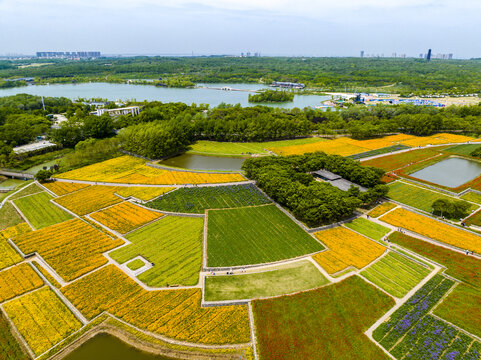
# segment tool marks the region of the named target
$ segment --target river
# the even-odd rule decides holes
[[[248,102],[248,96],[252,92],[242,91],[231,91],[202,88],[167,88],[148,85],[118,84],[110,83],[84,83],[80,84],[68,84],[34,85],[4,89],[0,89],[0,97],[24,93],[49,97],[66,97],[74,100],[80,98],[103,98],[111,100],[123,100],[152,101],[156,100],[164,102],[182,102],[188,104],[208,104],[213,108],[221,103],[232,104],[240,104],[244,107],[258,105]],[[280,104],[262,104],[274,107],[291,108],[297,107],[299,108],[320,106],[321,102],[330,98],[329,96],[309,95],[295,95],[294,101]],[[198,84],[204,86],[220,88],[225,87],[248,90],[259,90],[267,87],[266,85],[256,84]]]

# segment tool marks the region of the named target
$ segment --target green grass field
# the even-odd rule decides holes
[[[202,261],[203,218],[166,216],[159,220],[129,234],[126,238],[133,243],[113,251],[109,255],[115,260],[122,264],[140,255],[155,265],[150,269],[137,276],[139,280],[152,287],[159,287],[176,284],[187,285],[193,285],[197,284]]]
[[[14,201],[15,204],[29,221],[35,229],[39,229],[65,221],[72,219],[73,216],[48,201],[54,197],[45,192],[35,194],[21,198]]]
[[[174,212],[187,213],[204,213],[205,209],[212,209],[231,208],[266,204],[270,202],[263,193],[260,192],[255,185],[251,184],[245,185],[182,188],[171,192],[146,204],[148,206],[155,209]]]
[[[17,211],[11,203],[7,201],[4,204],[0,210],[0,229],[4,229],[8,227],[16,225],[24,221]]]
[[[251,154],[268,154],[269,152],[265,150],[266,148],[296,145],[300,145],[322,141],[326,139],[318,138],[301,138],[303,139],[282,140],[278,141],[260,142],[227,142],[205,141],[199,141],[192,145],[188,153],[202,154],[225,155],[241,156]]]
[[[441,193],[405,183],[403,182],[397,181],[389,184],[389,190],[388,197],[393,200],[424,211],[429,212],[433,211],[431,207],[434,201],[438,199],[446,199],[450,201],[458,199],[443,194]],[[476,206],[472,204],[470,211],[476,208]]]
[[[16,194],[10,197],[9,200],[14,200],[24,196],[30,195],[38,193],[45,191],[36,184],[32,184],[34,185],[24,186],[24,188]]]
[[[143,267],[146,264],[141,260],[139,258],[128,263],[127,266],[130,270],[134,271],[139,269]]]
[[[354,220],[345,224],[345,226],[370,238],[376,240],[381,240],[384,236],[386,234],[390,231],[390,229],[381,225],[368,220],[364,218],[358,218]]]
[[[11,360],[27,360],[31,358],[25,354],[14,336],[12,335],[10,327],[7,321],[3,316],[0,316],[0,359]]]
[[[205,279],[205,292],[204,297],[206,301],[234,300],[235,299],[250,299],[288,294],[300,291],[313,289],[326,284],[329,282],[309,260],[303,260],[293,263],[276,267],[271,271],[266,271],[259,273],[251,273],[237,275],[215,276],[210,276]]]
[[[468,192],[460,197],[461,199],[479,204],[481,205],[481,195],[471,191]]]
[[[257,348],[261,360],[316,359],[369,359],[382,360],[390,358],[380,348],[367,337],[364,333],[373,323],[394,305],[394,300],[373,286],[367,283],[357,276],[352,276],[338,283],[315,290],[293,295],[264,300],[256,300],[252,303],[256,328]]]
[[[477,336],[481,337],[481,291],[465,284],[460,284],[454,288],[454,289],[434,311],[434,314],[468,331]]]
[[[207,265],[213,267],[238,266],[271,262],[295,257],[323,250],[323,246],[274,205],[265,205],[267,206],[252,207],[224,210],[214,210],[208,212],[207,252],[208,256]]]
[[[393,252],[389,252],[388,254],[365,270],[361,272],[364,277],[380,287],[387,292],[395,297],[402,298],[424,278],[430,273],[430,270],[414,262],[403,256]]]
[[[479,144],[465,144],[453,146],[446,149],[443,151],[459,155],[470,156],[471,152],[472,152],[478,148],[481,147],[481,144],[477,143]]]

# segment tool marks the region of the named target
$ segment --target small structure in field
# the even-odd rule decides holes
[[[361,191],[366,193],[367,189],[361,186],[343,178],[339,175],[327,170],[322,169],[312,172],[313,176],[322,181],[328,182],[332,185],[339,189],[344,191],[348,191],[351,186],[357,187]]]

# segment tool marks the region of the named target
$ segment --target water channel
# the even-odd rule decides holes
[[[130,346],[112,335],[102,333],[95,336],[83,344],[78,348],[64,358],[63,360],[174,360],[164,356],[147,353]]]
[[[481,163],[476,161],[455,157],[438,162],[435,164],[413,173],[410,176],[443,186],[454,188],[464,184],[472,180],[481,175]]]
[[[241,91],[232,91],[209,89],[213,87],[217,88],[228,87],[236,89],[253,90],[260,90],[268,86],[260,84],[201,84],[196,88],[168,88],[144,85],[102,83],[83,83],[79,84],[34,85],[5,89],[0,89],[0,97],[24,93],[41,96],[56,97],[66,97],[74,100],[80,98],[103,98],[111,100],[134,100],[141,101],[145,100],[152,101],[156,100],[164,102],[182,102],[189,105],[193,103],[200,104],[209,104],[212,108],[222,103],[231,104],[240,104],[244,107],[257,105],[248,102],[248,95],[253,92]],[[320,106],[322,101],[329,99],[329,96],[309,95],[296,95],[293,102],[277,104],[262,104],[273,107],[292,108],[296,107],[300,108]],[[201,86],[211,87],[206,88]]]
[[[196,170],[212,170],[239,171],[245,159],[241,158],[225,157],[207,156],[191,154],[182,154],[159,162],[160,165]]]

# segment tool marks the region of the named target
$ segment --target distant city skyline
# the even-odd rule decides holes
[[[409,57],[417,57],[431,48],[434,54],[454,54],[455,58],[481,57],[481,49],[477,46],[481,33],[478,23],[481,2],[473,0],[393,0],[389,1],[369,0],[362,1],[352,0],[325,1],[301,0],[294,2],[286,0],[114,0],[0,0],[0,55],[15,54],[33,55],[38,51],[98,51],[107,55],[207,55],[216,54],[239,55],[243,52],[259,53],[263,56],[359,56],[362,49],[366,54],[405,54]]]

